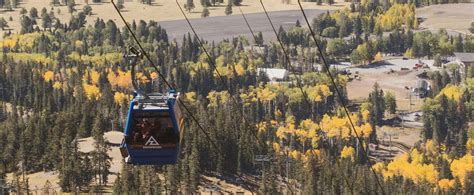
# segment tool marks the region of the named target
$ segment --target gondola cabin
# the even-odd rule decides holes
[[[121,153],[127,163],[137,165],[155,165],[174,164],[176,162],[180,147],[180,130],[183,131],[183,119],[178,105],[179,95],[172,90],[167,94],[148,94],[147,98],[135,95],[131,102],[125,127],[124,134],[124,140],[121,146]]]

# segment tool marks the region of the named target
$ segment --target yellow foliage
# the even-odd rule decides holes
[[[457,86],[449,84],[444,88],[441,91],[437,96],[438,97],[442,94],[443,94],[448,98],[458,101],[460,100],[462,93],[461,94],[461,89]]]
[[[336,116],[332,117],[328,116],[329,115],[324,115],[323,118],[320,123],[321,130],[330,138],[335,137],[339,137],[345,139],[349,138],[351,135],[351,130],[347,117],[340,118]]]
[[[386,169],[381,170],[383,177],[387,179],[396,175],[402,176],[407,179],[411,179],[415,184],[418,184],[425,181],[431,184],[437,184],[438,180],[438,172],[433,164],[422,164],[422,156],[419,152],[414,150],[410,154],[404,154],[396,158],[391,162],[387,165]],[[413,160],[409,163],[409,157]]]
[[[286,134],[288,131],[288,129],[286,127],[282,126],[281,126],[277,129],[276,134],[276,136],[281,139],[285,139],[286,138]]]
[[[344,146],[344,148],[342,150],[340,155],[341,159],[348,158],[350,158],[352,162],[353,161],[355,160],[355,149],[353,147],[349,146]]]
[[[207,98],[209,101],[209,107],[215,107],[219,105],[223,105],[227,103],[227,101],[230,96],[228,92],[227,91],[215,92],[217,91],[212,91],[208,94]]]
[[[127,95],[121,92],[115,92],[114,97],[114,99],[115,103],[120,104],[124,103],[125,102],[130,100],[131,98],[131,96],[129,95]]]
[[[146,76],[142,73],[138,73],[137,72],[136,77],[139,83],[146,84],[150,82],[150,81],[147,76]]]
[[[442,179],[438,181],[438,186],[441,187],[439,188],[443,190],[447,190],[451,188],[455,185],[455,180],[443,179]]]
[[[50,71],[48,71],[44,73],[43,76],[44,80],[47,82],[52,81],[54,78],[54,72]]]
[[[159,77],[158,73],[154,72],[153,71],[150,75],[151,79],[154,80],[158,78]]]
[[[85,83],[83,84],[84,92],[85,94],[88,99],[91,100],[94,98],[97,100],[101,97],[101,95],[100,91],[98,87],[94,85],[90,85]]]
[[[301,154],[302,156],[301,152],[297,151],[298,150],[294,150],[290,152],[291,159],[292,158],[296,160],[302,159],[301,158]]]
[[[97,53],[96,54],[92,56],[84,55],[80,55],[76,52],[73,52],[66,57],[70,59],[70,60],[79,61],[86,63],[91,63],[97,66],[105,66],[107,61],[109,64],[113,64],[123,62],[123,55],[120,53],[108,53],[100,55],[101,54]]]
[[[404,57],[409,58],[413,58],[413,50],[410,48],[409,48],[405,51],[404,56]]]
[[[62,85],[60,82],[56,81],[53,85],[53,88],[56,89],[61,89]]]
[[[245,106],[249,106],[253,103],[257,101],[256,95],[255,91],[251,85],[247,91],[243,90],[241,91],[240,95],[239,95],[244,105]]]
[[[24,62],[31,61],[38,63],[45,64],[54,64],[55,61],[49,57],[45,56],[44,54],[34,53],[14,53],[10,52],[6,54],[8,58],[12,58],[16,61],[20,61],[20,60]]]
[[[429,139],[428,139],[425,144],[425,151],[428,153],[432,154],[436,154],[437,150],[437,147],[433,140]]]
[[[305,90],[308,96],[308,98],[316,102],[321,102],[323,97],[327,97],[332,95],[332,93],[327,85],[321,84],[323,85],[318,85],[310,87],[309,87]]]
[[[273,145],[273,149],[274,149],[276,153],[280,153],[281,149],[281,148],[280,144],[279,144],[275,142],[273,142],[272,147]]]
[[[117,73],[113,72],[114,71],[109,71],[107,78],[113,87],[130,88],[131,86],[131,71],[124,72],[120,70],[118,70]]]
[[[236,66],[235,64],[235,70],[238,76],[243,76],[245,74],[245,70],[243,66],[241,64],[237,64]]]
[[[264,102],[268,102],[274,100],[276,96],[276,92],[275,94],[269,87],[261,87],[257,88],[257,98]]]
[[[460,159],[456,159],[452,161],[450,168],[453,176],[459,179],[464,188],[465,181],[468,173],[474,171],[474,165],[473,160],[474,162],[473,156],[469,155],[471,154],[467,154]]]
[[[265,133],[267,127],[267,123],[264,121],[259,123],[256,125],[256,126],[258,130],[259,135],[260,134]]]
[[[419,153],[417,149],[416,148],[412,150],[410,154],[411,160],[412,158],[412,163],[414,163],[418,164],[423,162],[423,156]]]
[[[382,56],[381,52],[378,52],[374,57],[374,61],[381,61],[382,60]]]
[[[0,47],[8,47],[12,48],[16,46],[18,44],[20,48],[24,49],[29,48],[27,49],[31,49],[38,38],[39,38],[43,35],[47,36],[50,40],[53,40],[54,38],[51,33],[44,31],[40,33],[38,32],[23,34],[13,34],[9,36],[4,38],[4,40],[0,42]]]
[[[378,16],[377,18],[376,25],[380,25],[384,30],[389,31],[400,27],[403,25],[408,28],[413,28],[414,25],[413,22],[416,18],[415,17],[415,9],[413,5],[407,4],[394,4],[385,13]]]
[[[275,116],[278,118],[282,117],[282,111],[281,113],[280,109],[277,109],[275,112]]]
[[[83,44],[83,42],[79,40],[76,40],[75,45],[76,48],[82,48]]]
[[[99,81],[100,75],[100,73],[94,70],[90,70],[92,71],[88,71],[85,75],[84,73],[82,80],[84,81],[82,82],[87,82],[88,77],[90,77],[90,83],[94,85],[97,85]]]
[[[467,142],[466,143],[466,147],[467,151],[474,152],[474,139],[469,138]]]
[[[381,162],[379,162],[375,164],[371,167],[377,172],[382,172],[385,168],[385,164]]]

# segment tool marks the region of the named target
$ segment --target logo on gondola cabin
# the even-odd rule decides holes
[[[145,144],[144,148],[161,148],[161,146],[156,140],[153,136],[150,136],[150,137]]]

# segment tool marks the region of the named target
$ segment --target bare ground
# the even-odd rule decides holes
[[[138,20],[150,21],[149,20],[159,21],[182,20],[184,18],[179,8],[174,0],[155,0],[151,6],[140,3],[138,0],[125,2],[122,12],[127,21]],[[20,28],[20,11],[22,7],[29,11],[32,7],[37,7],[39,14],[44,6],[48,11],[53,10],[54,14],[64,23],[70,21],[71,15],[68,11],[67,6],[51,6],[48,1],[42,0],[25,0],[13,11],[0,10],[0,17],[3,17],[7,20],[10,27],[7,31],[18,32]],[[93,15],[86,18],[88,24],[92,24],[98,17],[106,21],[110,19],[116,22],[119,27],[123,25],[110,0],[106,0],[102,3],[91,3],[93,0],[89,0],[89,4],[92,8]],[[296,0],[290,0],[289,4],[282,3],[282,0],[265,0],[264,4],[267,11],[300,10]],[[315,2],[302,2],[304,9],[311,9],[330,10],[341,9],[350,4],[341,0],[337,0],[333,6],[323,5],[318,6]],[[240,7],[244,13],[251,13],[264,12],[258,0],[244,0]],[[203,9],[199,1],[194,1],[195,8],[190,12],[186,12],[188,18],[201,18],[201,13]],[[217,6],[209,8],[210,13],[210,17],[217,16],[225,16],[225,11],[226,3]],[[85,4],[85,0],[76,0],[76,10],[81,11]],[[233,15],[240,14],[239,9],[233,5]],[[178,0],[182,7],[183,7],[187,0]],[[41,24],[41,20],[39,18],[36,23]],[[14,21],[8,21],[11,16]],[[60,14],[57,13],[60,8]],[[0,33],[2,32],[0,28]]]
[[[474,3],[462,3],[458,4],[448,4],[434,5],[420,8],[416,10],[416,16],[424,18],[426,20],[419,27],[424,28],[431,30],[436,30],[441,28],[450,29],[450,30],[465,33],[469,33],[468,29],[470,26],[471,22],[474,22]]]
[[[409,105],[410,99],[408,91],[405,87],[415,87],[417,79],[416,75],[425,71],[430,71],[427,69],[412,70],[413,66],[418,62],[418,59],[411,59],[407,60],[397,59],[389,59],[375,67],[362,68],[358,67],[349,69],[354,73],[358,71],[361,78],[360,80],[354,80],[347,85],[348,95],[349,99],[359,101],[366,99],[371,91],[373,90],[373,86],[376,82],[385,91],[389,91],[395,94],[397,101],[398,110],[411,110]],[[412,104],[411,111],[419,110],[424,100],[413,96],[412,95],[411,102]],[[424,60],[425,63],[429,64],[431,69],[435,69],[437,68],[432,66],[434,60]],[[410,69],[406,71],[401,71],[402,67]],[[389,73],[391,69],[395,72]]]

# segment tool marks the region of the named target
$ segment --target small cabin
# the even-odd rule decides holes
[[[413,93],[415,96],[419,96],[421,98],[426,97],[428,95],[429,87],[428,82],[426,80],[420,79],[418,81],[417,79],[416,85],[413,89]]]
[[[474,65],[474,53],[468,53],[454,52],[455,58],[455,62],[459,64],[462,68],[461,67],[461,72],[463,72],[464,77],[467,77],[467,71],[469,67],[473,67]]]
[[[258,68],[257,71],[260,74],[265,74],[266,77],[272,82],[277,82],[288,81],[289,79],[289,71],[285,69],[271,68]]]

